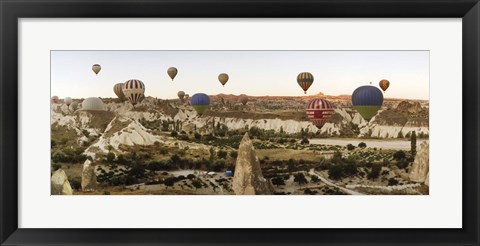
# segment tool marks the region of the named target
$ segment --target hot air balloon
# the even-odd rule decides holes
[[[311,122],[319,129],[321,129],[325,123],[329,122],[328,121],[331,117],[334,112],[333,106],[332,103],[326,100],[322,99],[315,99],[310,101],[307,105],[306,109],[306,113]]]
[[[98,75],[99,71],[100,73],[101,67],[99,64],[94,64],[92,67],[92,69],[95,73],[96,74]]]
[[[81,110],[94,111],[106,111],[106,107],[102,100],[100,98],[96,97],[89,97],[82,101],[82,106]]]
[[[145,90],[145,86],[143,82],[139,80],[135,79],[131,79],[131,80],[126,81],[123,86],[123,93],[128,100],[135,106],[140,100],[140,99],[144,94]]]
[[[240,96],[240,102],[245,106],[248,101],[248,96],[244,94],[243,94],[241,95]]]
[[[383,95],[381,91],[376,87],[368,85],[364,86],[361,86],[356,89],[355,90],[352,95],[352,100],[353,108],[356,109],[365,120],[368,121],[374,116],[375,116],[377,112],[381,107],[383,103]]]
[[[69,109],[71,112],[75,111],[78,107],[78,103],[74,101],[74,102],[71,103],[69,107]]]
[[[304,91],[305,95],[306,94],[308,89],[312,84],[314,80],[314,78],[312,74],[308,72],[301,72],[297,77],[297,82]]]
[[[185,96],[185,92],[183,91],[178,91],[177,95],[182,102]]]
[[[124,83],[118,83],[114,85],[113,90],[114,92],[121,101],[124,101],[126,98],[123,92],[123,87]]]
[[[196,110],[199,115],[202,115],[204,111],[208,108],[210,103],[210,99],[209,96],[203,93],[197,93],[193,95],[191,99],[191,104],[195,110]]]
[[[167,73],[172,80],[173,81],[176,76],[178,72],[177,68],[173,67],[171,67],[167,69]]]
[[[64,103],[68,106],[72,103],[72,98],[71,97],[67,97],[64,99]]]
[[[57,96],[52,96],[51,101],[54,103],[58,103],[59,101],[59,97]]]
[[[382,79],[379,83],[379,85],[384,92],[388,89],[390,82],[388,80],[384,79]]]
[[[229,78],[228,74],[224,73],[222,73],[218,75],[218,79],[222,85],[223,87],[226,84],[229,79]]]

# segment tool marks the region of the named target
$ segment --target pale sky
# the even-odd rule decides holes
[[[423,51],[51,51],[51,93],[61,98],[68,97],[76,98],[97,97],[116,97],[113,91],[113,85],[131,79],[138,79],[144,82],[146,88],[145,95],[164,99],[175,98],[178,91],[182,90],[191,95],[200,92],[212,95],[223,93],[228,94],[245,94],[255,96],[300,96],[305,95],[295,80],[298,74],[305,71],[313,74],[315,80],[306,95],[311,95],[322,92],[328,95],[351,94],[358,86],[371,84],[377,86],[381,79],[390,80],[390,86],[384,96],[390,98],[429,99],[429,51]],[[224,88],[217,79],[219,73],[227,73],[230,78]],[[172,66],[179,70],[174,82],[167,76],[167,69]],[[103,68],[97,76],[91,69],[96,62]]]

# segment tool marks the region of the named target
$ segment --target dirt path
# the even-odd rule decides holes
[[[310,175],[314,175],[318,176],[321,181],[330,186],[331,186],[335,187],[348,194],[353,195],[365,195],[365,194],[348,189],[345,188],[337,185],[328,180],[322,176],[321,175],[321,174],[317,172],[313,169],[310,169],[309,173]]]

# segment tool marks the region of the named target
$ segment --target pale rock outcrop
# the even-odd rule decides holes
[[[426,179],[424,183],[425,183],[425,185],[429,186],[429,174],[428,172]]]
[[[83,165],[83,167],[81,185],[83,191],[90,191],[95,190],[97,183],[94,167],[94,166],[90,160],[86,160]]]
[[[68,180],[67,176],[63,170],[62,169],[58,169],[58,170],[54,172],[51,178],[51,195],[72,195],[73,191]]]
[[[258,158],[255,152],[252,141],[249,136],[246,132],[240,144],[236,163],[234,176],[233,181],[233,189],[236,195],[266,195],[273,194],[274,190],[270,183],[264,178],[260,167],[260,163]]]
[[[426,181],[429,173],[429,144],[425,141],[421,143],[420,148],[415,157],[414,163],[413,163],[411,171],[409,175],[411,181],[419,182],[422,183]]]

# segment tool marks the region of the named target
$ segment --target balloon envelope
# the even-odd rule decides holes
[[[308,72],[301,72],[297,77],[297,82],[302,89],[303,88],[305,95],[308,89],[312,84],[314,80],[314,78],[312,74]]]
[[[183,100],[185,96],[185,92],[184,91],[180,91],[177,93],[177,97],[178,96],[180,100]]]
[[[176,76],[178,72],[177,68],[173,67],[171,67],[167,69],[167,73],[172,80],[173,81]]]
[[[126,98],[123,92],[123,87],[124,83],[118,83],[114,85],[113,90],[117,97],[122,101],[124,101]]]
[[[228,74],[224,73],[220,73],[222,74],[219,74],[218,79],[223,86],[226,84],[229,79],[229,78]]]
[[[98,64],[94,64],[92,67],[92,70],[96,73],[94,74],[98,74],[100,72],[101,68],[102,67]]]
[[[123,92],[125,96],[129,100],[132,105],[136,105],[140,100],[144,94],[145,90],[145,86],[143,82],[139,80],[135,79],[131,79],[131,80],[126,81],[123,86]]]
[[[51,101],[54,103],[58,103],[59,101],[59,97],[57,96],[52,96]]]
[[[245,106],[248,101],[248,96],[247,96],[243,94],[241,95],[240,96],[240,102]]]
[[[388,80],[384,79],[379,82],[379,86],[381,87],[384,92],[388,89],[390,82]]]
[[[381,91],[376,87],[367,85],[368,86],[360,86],[353,92],[352,96],[352,100],[353,108],[357,110],[364,119],[368,121],[374,116],[375,116],[377,112],[381,107],[383,103],[383,95]]]
[[[195,93],[191,98],[191,103],[192,107],[196,110],[199,115],[202,115],[203,113],[208,107],[210,103],[210,97],[207,95],[203,93]]]
[[[318,129],[322,128],[324,124],[328,122],[334,112],[333,106],[332,103],[326,100],[322,99],[315,99],[310,101],[307,105],[306,110],[307,115],[310,120]]]
[[[68,106],[72,103],[72,98],[71,97],[67,97],[64,99],[64,103]]]

